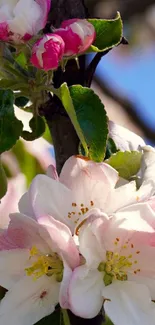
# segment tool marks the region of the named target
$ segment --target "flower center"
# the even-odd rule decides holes
[[[134,269],[138,262],[137,259],[134,259],[135,254],[139,254],[141,252],[139,251],[133,252],[133,254],[125,255],[124,252],[129,246],[129,242],[125,242],[127,243],[125,245],[121,247],[120,253],[116,252],[108,251],[106,253],[106,261],[100,263],[98,267],[98,270],[104,274],[103,279],[104,283],[106,286],[112,283],[113,279],[114,280],[126,281],[128,278],[128,273],[129,269],[131,270],[134,275],[135,273],[135,275],[141,271],[139,268]],[[131,244],[130,243],[130,248],[133,249],[135,245]],[[117,245],[118,240],[116,237],[116,240],[114,244]]]
[[[76,228],[76,232],[75,230],[76,235],[78,235],[79,229],[82,225],[83,225],[84,221],[83,219],[81,223],[80,220],[84,215],[90,210],[94,207],[94,202],[92,200],[88,203],[87,207],[84,203],[77,204],[76,202],[72,202],[72,210],[68,212],[68,216],[67,217],[72,220],[77,227]],[[78,223],[78,227],[77,225]]]
[[[30,259],[33,259],[34,262],[31,264],[33,265],[25,269],[27,276],[31,276],[32,275],[34,279],[35,280],[44,275],[51,276],[55,275],[56,281],[60,282],[62,281],[63,273],[63,263],[57,253],[54,253],[47,255],[42,254],[34,245],[30,251]]]

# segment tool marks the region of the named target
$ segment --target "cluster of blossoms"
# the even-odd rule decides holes
[[[115,325],[153,325],[155,321],[155,257],[155,181],[154,173],[155,163],[155,150],[148,146],[144,146],[142,163],[139,175],[139,186],[138,190],[135,181],[128,182],[120,178],[116,170],[105,163],[96,163],[80,156],[74,156],[68,159],[65,164],[59,178],[54,167],[50,165],[46,175],[37,175],[32,182],[29,189],[22,197],[19,202],[19,212],[10,215],[10,224],[0,232],[0,285],[8,290],[0,304],[0,324],[32,325],[55,310],[55,306],[59,303],[62,308],[69,309],[76,315],[86,318],[94,318],[103,307],[106,313]],[[116,132],[116,128],[111,124],[111,136],[123,147],[121,137],[124,142],[124,147],[128,146],[132,147],[130,141],[126,141]],[[143,145],[143,141],[133,136],[134,146]]]
[[[53,32],[44,35],[37,40],[32,49],[32,55],[30,60],[33,65],[38,68],[46,71],[58,68],[59,65],[63,57],[75,56],[84,52],[91,46],[95,38],[95,30],[92,24],[84,19],[71,19],[63,22],[59,28]],[[47,17],[50,9],[51,0],[26,0],[28,1],[20,0],[15,1],[11,0],[0,1],[0,40],[6,41],[19,42],[28,41],[33,36],[37,35],[39,31],[45,27],[47,21]]]

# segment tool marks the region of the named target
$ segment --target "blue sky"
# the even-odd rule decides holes
[[[117,48],[104,57],[103,58],[97,69],[97,73],[102,79],[102,73],[106,79],[108,84],[113,88],[129,97],[136,105],[137,111],[142,117],[149,125],[153,129],[155,129],[155,53],[155,47],[153,47],[148,50],[143,50],[137,49],[124,57],[119,57],[117,53],[118,49]]]

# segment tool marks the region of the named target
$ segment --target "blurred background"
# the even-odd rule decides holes
[[[155,145],[155,48],[155,0],[84,0],[91,16],[110,19],[115,17],[117,11],[120,11],[124,25],[124,36],[129,40],[129,45],[122,45],[116,48],[103,57],[97,69],[92,86],[97,94],[98,93],[104,104],[110,119],[119,124],[128,128],[143,137],[148,144]],[[45,137],[31,142],[27,142],[20,140],[11,151],[7,152],[2,155],[2,162],[9,180],[8,185],[9,189],[6,196],[2,200],[0,205],[1,227],[4,221],[10,212],[17,211],[18,201],[36,174],[40,172],[45,173],[49,164],[55,164],[51,137],[47,129]],[[24,120],[25,129],[29,129],[28,122],[32,115],[16,108],[16,113],[18,118]],[[93,58],[89,56],[88,60]]]
[[[90,15],[94,17],[108,18],[114,18],[118,10],[121,14],[124,26],[124,36],[129,40],[129,45],[122,45],[116,48],[102,58],[97,70],[93,86],[96,92],[98,92],[104,103],[109,116],[113,120],[118,123],[141,135],[145,138],[146,142],[155,145],[155,0],[85,0],[86,6],[88,6]]]

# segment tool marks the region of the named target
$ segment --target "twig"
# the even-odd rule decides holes
[[[85,83],[84,83],[86,87],[90,87],[97,67],[99,63],[103,56],[107,55],[112,49],[112,48],[109,49],[102,52],[98,52],[94,57],[90,64],[89,65],[85,73]],[[128,43],[127,39],[124,37],[123,36],[119,44],[117,45],[124,44],[122,45],[127,45]]]

